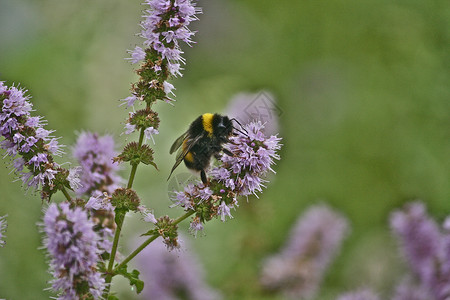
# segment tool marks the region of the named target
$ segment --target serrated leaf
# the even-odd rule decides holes
[[[127,271],[127,267],[128,266],[124,265],[117,271],[117,274],[119,274],[123,276],[128,279],[131,286],[135,286],[136,287],[136,291],[138,294],[141,293],[144,287],[144,283],[143,281],[139,279],[140,272],[139,271],[135,269],[130,273]]]

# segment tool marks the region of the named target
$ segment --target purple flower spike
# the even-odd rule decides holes
[[[98,248],[99,237],[93,230],[94,223],[88,219],[87,212],[78,207],[71,209],[68,203],[62,203],[58,206],[53,203],[48,207],[44,217],[44,229],[46,236],[44,240],[44,244],[48,251],[50,258],[50,269],[54,279],[51,281],[52,289],[58,293],[58,299],[82,299],[90,294],[95,300],[101,297],[105,284],[100,272],[97,272],[97,264],[99,261],[100,250]]]
[[[433,298],[430,294],[429,292],[423,285],[411,282],[411,280],[407,279],[405,279],[396,287],[394,295],[391,300],[428,300]]]
[[[255,194],[262,191],[264,181],[263,179],[268,171],[274,172],[271,167],[275,160],[279,160],[280,156],[276,153],[281,147],[281,138],[275,136],[271,136],[267,138],[264,134],[264,125],[259,122],[252,122],[242,127],[247,133],[247,135],[240,133],[230,138],[231,143],[227,145],[228,150],[234,154],[233,156],[223,155],[221,160],[230,173],[230,177],[234,182],[227,181],[223,171],[219,171],[220,175],[216,179],[224,182],[230,186],[234,185],[236,190],[239,195],[246,195]],[[213,176],[217,171],[213,170]]]
[[[145,282],[142,299],[175,300],[179,299],[202,300],[217,300],[222,298],[216,291],[212,289],[205,283],[203,271],[196,258],[188,250],[174,251],[167,251],[165,246],[161,239],[157,239],[151,244],[145,248],[137,258],[137,263],[140,267],[141,279]],[[184,296],[179,298],[180,293]],[[183,243],[185,248],[187,243]]]
[[[403,252],[411,268],[418,276],[422,285],[429,290],[436,300],[443,300],[450,299],[450,233],[444,224],[444,229],[439,228],[438,224],[428,216],[424,204],[420,202],[414,202],[406,205],[404,210],[394,212],[391,216],[391,226],[394,232],[400,240]]]
[[[269,290],[280,290],[286,297],[295,299],[304,298],[308,299],[314,297],[322,280],[324,273],[341,246],[342,242],[348,231],[349,227],[346,219],[326,206],[322,205],[318,205],[310,208],[298,219],[286,244],[280,253],[268,258],[265,263],[263,268],[261,280],[262,284]]]
[[[401,239],[406,256],[414,271],[426,277],[431,275],[435,257],[439,256],[440,246],[440,232],[437,224],[426,214],[425,207],[422,203],[417,202],[407,205],[404,211],[398,211],[393,213],[391,217],[391,226],[394,231]]]
[[[47,123],[40,117],[32,117],[30,113],[32,109],[32,103],[29,101],[30,97],[25,95],[26,91],[15,87],[7,87],[4,82],[0,82],[0,104],[1,108],[0,119],[0,133],[5,139],[0,142],[0,147],[6,150],[7,156],[14,157],[19,154],[21,158],[16,158],[12,164],[18,176],[28,188],[38,189],[42,188],[42,198],[49,198],[54,188],[53,181],[57,172],[59,165],[54,162],[52,155],[62,155],[61,146],[55,138],[50,135],[53,131],[42,128]]]
[[[80,176],[80,185],[76,190],[77,194],[80,195],[95,196],[104,192],[112,194],[115,189],[118,188],[123,179],[116,174],[119,168],[118,164],[112,161],[113,157],[117,155],[114,149],[115,145],[112,136],[108,135],[100,136],[96,133],[84,132],[79,135],[76,145],[73,148],[73,156],[76,158],[82,169]],[[96,191],[101,193],[94,194]]]

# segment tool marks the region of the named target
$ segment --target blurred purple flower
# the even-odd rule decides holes
[[[5,245],[5,241],[4,240],[6,236],[5,235],[6,230],[7,226],[7,222],[6,219],[7,215],[3,216],[0,216],[0,247],[3,247]]]
[[[58,143],[57,139],[51,136],[52,131],[43,128],[46,123],[40,116],[32,117],[30,113],[32,110],[32,103],[29,101],[30,97],[25,95],[26,91],[15,87],[7,87],[4,83],[0,81],[0,104],[2,108],[0,115],[0,133],[5,139],[0,142],[0,147],[6,150],[7,155],[11,157],[20,156],[13,161],[12,165],[19,176],[25,185],[34,189],[45,188],[49,191],[53,189],[53,181],[58,171],[59,165],[54,162],[52,155],[62,155],[61,147]],[[43,193],[42,197],[47,198],[48,194]]]
[[[300,217],[294,226],[286,244],[280,252],[266,260],[263,267],[261,279],[262,284],[268,289],[281,291],[287,298],[311,298],[315,296],[321,283],[324,274],[329,265],[339,250],[343,240],[349,230],[349,226],[347,221],[343,216],[324,205],[317,205],[310,208]]]
[[[396,288],[392,300],[427,300],[432,299],[431,295],[430,295],[429,291],[420,284],[411,282],[412,281],[408,279],[404,279]]]
[[[281,113],[276,104],[274,96],[268,92],[262,92],[260,93],[240,93],[236,95],[230,100],[226,109],[226,115],[237,119],[242,124],[246,124],[255,121],[260,121],[264,126],[263,132],[267,135],[273,135],[279,132],[279,116]]]
[[[70,186],[73,190],[77,190],[82,187],[80,176],[82,169],[80,166],[79,166],[69,169],[69,174],[67,178],[67,179],[69,182]]]
[[[109,238],[113,235],[115,228],[113,207],[110,201],[112,193],[119,187],[123,180],[117,173],[119,169],[119,165],[112,160],[117,154],[113,137],[109,135],[105,135],[101,136],[95,133],[87,132],[82,132],[78,137],[76,144],[73,148],[72,153],[77,160],[81,167],[79,187],[75,191],[79,196],[84,195],[90,197],[85,207],[88,209],[92,220],[95,224],[95,230],[100,238],[100,248],[106,252],[110,252],[112,244]]]
[[[44,244],[47,249],[51,259],[50,264],[50,269],[54,278],[51,282],[53,290],[59,294],[57,299],[80,299],[86,296],[90,293],[94,299],[100,298],[105,285],[101,273],[97,272],[97,264],[100,258],[99,256],[100,252],[98,248],[99,237],[93,230],[94,223],[88,217],[87,212],[78,207],[71,209],[68,203],[65,202],[58,205],[51,203],[44,216],[44,229],[45,233]]]
[[[82,169],[80,176],[81,180],[80,182],[81,186],[76,191],[78,195],[97,196],[97,194],[105,192],[112,194],[115,189],[119,187],[123,180],[117,173],[119,169],[119,165],[112,160],[117,154],[113,137],[109,135],[99,136],[98,134],[89,132],[82,132],[78,137],[76,144],[73,148],[73,156],[76,158]]]
[[[142,299],[174,300],[178,299],[207,300],[216,300],[222,298],[219,293],[208,286],[204,280],[204,273],[199,263],[190,250],[167,251],[166,247],[160,238],[159,238],[145,248],[137,258],[137,264],[141,273],[141,278],[145,283],[142,295]],[[184,297],[179,297],[180,293]],[[183,244],[186,249],[186,243]]]
[[[391,216],[391,226],[394,232],[400,240],[403,252],[411,268],[419,278],[422,285],[430,290],[430,294],[434,296],[434,299],[441,300],[450,299],[450,235],[447,230],[442,231],[433,219],[429,217],[426,211],[424,204],[420,202],[414,202],[406,205],[403,210],[394,212]]]
[[[358,290],[360,291],[346,293],[338,297],[337,300],[377,300],[380,298],[379,297],[369,290],[364,289],[362,290]],[[412,300],[414,299],[409,299]]]

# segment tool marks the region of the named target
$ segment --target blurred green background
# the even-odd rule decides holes
[[[230,299],[282,299],[275,294],[265,294],[258,281],[262,258],[279,251],[296,218],[310,205],[324,201],[344,214],[350,219],[352,231],[340,254],[327,273],[318,299],[332,299],[339,293],[362,286],[370,286],[382,295],[388,295],[404,267],[388,228],[389,212],[409,200],[422,199],[436,218],[441,220],[450,213],[450,3],[445,0],[344,0],[311,1],[210,0],[198,2],[205,12],[193,26],[198,32],[194,48],[184,47],[187,63],[183,78],[172,81],[176,88],[177,101],[174,107],[161,102],[155,106],[161,117],[160,135],[156,137],[155,155],[160,171],[156,172],[152,167],[139,167],[135,187],[147,206],[155,208],[155,214],[181,215],[180,209],[169,209],[166,178],[174,158],[169,156],[168,148],[194,118],[205,112],[223,112],[229,100],[237,93],[267,90],[273,94],[281,110],[280,131],[284,144],[274,177],[262,197],[241,203],[232,220],[225,223],[215,220],[207,224],[205,235],[191,241],[206,270],[208,282]],[[128,113],[117,101],[128,96],[130,85],[136,78],[125,51],[143,42],[137,36],[143,1],[0,0],[0,79],[29,88],[37,114],[44,115],[64,145],[73,145],[78,131],[87,130],[113,134],[121,146],[136,136],[120,136]],[[47,299],[50,295],[45,289],[49,278],[44,251],[36,249],[42,245],[38,229],[43,207],[38,195],[24,192],[9,170],[6,159],[0,177],[1,196],[0,215],[8,214],[7,246],[0,249],[0,299]],[[146,229],[137,216],[130,216],[125,223],[122,251],[128,254],[127,242]],[[113,289],[126,299],[134,297],[124,282],[119,279]],[[129,176],[127,167],[122,176]],[[68,155],[60,163],[70,160]]]

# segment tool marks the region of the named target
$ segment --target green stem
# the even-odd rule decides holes
[[[72,199],[65,187],[64,186],[60,189],[64,195],[69,202],[72,202]]]
[[[137,168],[138,165],[136,164],[137,165],[133,165],[131,171],[127,186],[128,190],[129,189],[132,187],[134,180]],[[144,134],[144,128],[142,128],[140,132],[139,143],[139,147],[141,147],[143,142]]]
[[[121,218],[117,224],[117,228],[116,228],[112,247],[111,252],[111,254],[107,269],[107,275],[105,279],[105,283],[107,284],[106,288],[107,292],[108,293],[109,293],[109,289],[112,278],[112,271],[118,246],[119,238],[120,238],[120,234],[125,216]]]
[[[114,273],[118,270],[125,265],[138,254],[148,245],[152,242],[157,238],[159,237],[159,234],[154,234],[149,238],[145,241],[129,255],[116,267],[112,273],[112,276],[116,275]],[[196,212],[192,210],[177,218],[173,223],[175,226],[190,216]]]
[[[116,254],[120,237],[120,235],[123,224],[125,218],[125,214],[123,217],[119,219],[115,233],[109,261],[107,269],[106,274],[105,280],[106,286],[103,297],[107,299],[110,289],[112,279],[113,275],[113,268]],[[127,190],[131,188],[133,184],[138,164],[132,166],[127,186]],[[139,141],[139,147],[141,147],[143,142],[144,136],[144,129],[142,128],[140,132]]]

